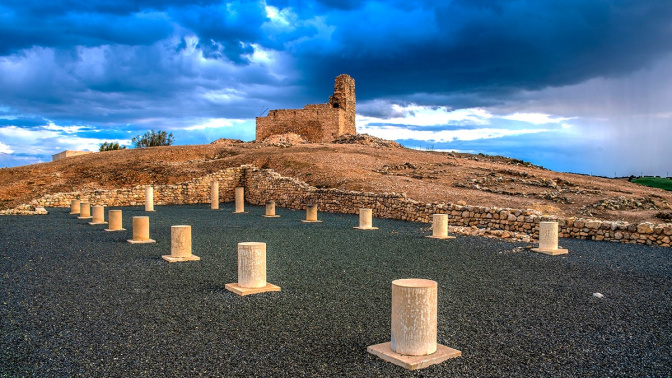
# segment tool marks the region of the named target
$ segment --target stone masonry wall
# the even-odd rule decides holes
[[[256,117],[256,140],[261,141],[272,135],[291,133],[297,134],[312,142],[330,142],[339,136],[347,133],[356,135],[355,121],[356,103],[354,79],[347,75],[341,75],[336,78],[333,94],[330,98],[328,103],[322,104],[310,104],[301,109],[289,109],[271,110],[266,117]]]
[[[558,221],[559,237],[595,240],[602,240],[638,244],[657,245],[668,247],[672,245],[672,224],[655,224],[651,223],[631,224],[624,222],[616,222],[547,216],[537,211],[494,207],[464,206],[447,203],[424,203],[407,198],[405,195],[396,193],[372,193],[315,188],[296,179],[281,176],[272,170],[261,170],[248,166],[246,173],[246,202],[257,205],[264,205],[267,200],[274,200],[279,208],[305,209],[307,204],[318,204],[318,211],[357,214],[360,208],[371,208],[375,217],[430,223],[434,214],[448,214],[448,224],[455,226],[470,226],[530,234],[537,239],[539,221]]]
[[[258,117],[256,121],[256,139],[260,141],[272,135],[290,133],[294,133],[300,135],[309,141],[316,142],[331,141],[341,134],[338,133],[342,110],[327,107],[319,108],[307,106],[306,108],[295,110],[271,110],[266,117]]]
[[[650,223],[630,224],[626,222],[618,222],[546,216],[537,211],[494,207],[464,206],[448,203],[424,203],[407,198],[404,194],[392,193],[371,193],[318,188],[296,179],[282,176],[272,170],[256,168],[252,166],[241,166],[224,170],[177,185],[154,185],[155,205],[209,203],[211,180],[219,180],[221,202],[230,202],[234,201],[234,187],[245,186],[245,200],[254,205],[264,205],[267,200],[274,200],[278,207],[302,210],[309,204],[318,204],[318,211],[340,213],[357,214],[360,208],[371,208],[375,217],[430,223],[434,213],[448,214],[449,225],[484,228],[503,231],[500,235],[505,235],[509,232],[523,233],[538,237],[538,226],[540,221],[558,221],[559,237],[653,245],[668,247],[672,245],[672,224],[656,224]],[[11,210],[0,211],[0,215],[15,214],[35,214],[35,207],[69,207],[71,199],[87,199],[94,204],[112,206],[136,206],[144,204],[144,185],[130,189],[112,190],[99,190],[77,193],[62,193],[46,196]]]
[[[69,157],[83,155],[90,154],[93,152],[89,151],[77,151],[68,150],[52,155],[52,161],[56,161]]]
[[[220,202],[229,202],[234,200],[234,188],[243,184],[245,170],[241,167],[219,171],[212,174],[176,185],[153,185],[154,193],[154,205],[161,205],[209,203],[212,180],[219,180]],[[87,200],[93,205],[103,205],[112,207],[127,206],[137,206],[144,205],[146,185],[140,185],[130,189],[96,190],[48,195],[32,201],[28,204],[20,206],[15,209],[0,211],[0,215],[27,214],[31,213],[30,209],[37,207],[64,207],[69,208],[73,199]]]

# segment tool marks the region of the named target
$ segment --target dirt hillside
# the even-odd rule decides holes
[[[66,158],[60,161],[0,169],[0,209],[12,208],[45,194],[98,188],[103,189],[126,188],[141,184],[176,184],[225,168],[249,164],[262,168],[270,168],[285,176],[295,177],[315,186],[360,191],[405,193],[408,197],[425,202],[463,202],[469,205],[493,206],[539,210],[546,214],[636,222],[646,221],[665,223],[661,217],[672,212],[672,193],[631,183],[622,179],[610,179],[550,171],[519,160],[499,157],[406,149],[396,143],[362,135],[341,137],[333,143],[308,144],[299,137],[286,136],[267,140],[261,144],[222,139],[207,145],[175,146],[111,151]]]

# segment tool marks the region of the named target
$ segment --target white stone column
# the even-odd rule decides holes
[[[91,225],[107,224],[107,222],[105,222],[104,215],[104,206],[98,205],[92,207],[92,221],[88,223]]]
[[[323,222],[317,219],[317,205],[313,204],[309,204],[306,208],[306,219],[301,221],[303,222],[308,223],[318,223]]]
[[[121,231],[126,230],[122,228],[122,210],[109,210],[108,212],[109,224],[109,228],[104,231]]]
[[[81,202],[80,207],[80,215],[77,219],[91,219],[91,208],[90,203],[86,202]]]
[[[219,185],[218,181],[213,181],[211,185],[211,210],[215,210],[219,209]]]
[[[134,216],[132,220],[132,226],[133,240],[126,240],[132,244],[136,244],[155,243],[156,241],[149,238],[149,216]]]
[[[238,244],[238,284],[244,288],[259,288],[266,286],[266,243],[258,242],[244,242]]]
[[[453,239],[456,237],[448,236],[447,232],[448,226],[447,227],[448,215],[446,214],[433,214],[433,221],[432,228],[433,232],[432,236],[426,236],[430,238],[443,239]]]
[[[145,211],[154,211],[154,188],[150,186],[146,186],[148,187],[145,187]]]
[[[392,310],[391,333],[391,348],[394,352],[405,355],[419,356],[433,354],[437,348],[437,282],[424,279],[400,279],[392,282]]]
[[[235,212],[233,213],[243,213],[245,212],[244,207],[244,187],[236,187],[235,190]]]
[[[391,342],[370,346],[366,349],[371,353],[381,358],[410,370],[420,369],[461,355],[461,351],[437,344],[437,320],[438,286],[435,281],[424,279],[400,279],[392,282]]]
[[[377,230],[378,228],[372,226],[372,209],[362,208],[359,211],[359,225],[358,227],[354,227],[355,229],[366,230]]]
[[[191,225],[175,225],[171,227],[171,255],[166,255],[162,256],[163,259],[170,262],[195,261],[200,260],[200,258],[192,254],[192,242]]]
[[[76,214],[80,214],[80,200],[76,199],[73,199],[71,202],[71,207],[70,214],[74,215]]]
[[[533,248],[532,251],[552,255],[567,254],[569,250],[563,249],[558,247],[558,223],[549,221],[539,222],[539,244],[538,248]]]
[[[270,284],[266,280],[266,243],[260,242],[242,242],[238,244],[238,283],[225,284],[225,288],[237,294],[242,295],[253,294],[270,291],[280,291],[280,287]]]
[[[279,217],[279,215],[276,215],[275,210],[275,201],[267,201],[265,205],[265,214],[262,216],[272,218]]]

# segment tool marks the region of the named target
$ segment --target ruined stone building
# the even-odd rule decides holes
[[[355,80],[345,73],[335,78],[334,92],[326,104],[313,104],[305,105],[303,109],[289,109],[271,110],[266,117],[256,117],[256,140],[260,141],[272,135],[291,133],[295,133],[312,142],[330,142],[340,135],[347,134],[356,134],[355,119],[355,106],[356,102],[355,91]]]
[[[87,154],[91,154],[93,152],[89,151],[79,151],[67,150],[61,152],[57,154],[52,155],[52,161],[57,161],[63,159],[67,157],[76,156]]]

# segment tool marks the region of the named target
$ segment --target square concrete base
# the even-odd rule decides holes
[[[392,351],[390,342],[388,342],[366,347],[368,352],[377,356],[386,361],[402,367],[409,370],[415,370],[425,368],[432,365],[437,364],[449,359],[461,356],[461,351],[439,344],[437,344],[437,351],[431,355],[419,356],[411,356],[398,354]]]
[[[531,250],[535,252],[541,253],[549,255],[555,255],[568,254],[568,249],[564,249],[560,248],[556,249],[548,249],[532,248]]]
[[[356,226],[357,227],[353,227],[354,229],[365,230],[377,230],[380,228],[376,227],[372,227],[364,228]]]
[[[92,216],[88,217],[77,217],[77,219],[92,219]]]
[[[225,285],[225,288],[230,291],[241,296],[267,292],[281,291],[281,287],[268,283],[267,283],[265,287],[257,288],[244,288],[238,285],[238,283],[230,283]]]
[[[126,231],[126,229],[122,229],[124,228],[116,230],[109,229],[105,229],[105,231],[111,232],[120,231]]]
[[[172,263],[173,262],[195,261],[199,261],[200,257],[193,255],[186,257],[174,257],[171,255],[163,255],[162,258],[167,261]]]
[[[305,220],[301,220],[301,222],[306,223],[321,223],[324,221],[318,220],[313,221]]]
[[[262,217],[269,218],[277,218],[281,216],[277,215],[262,215]]]
[[[79,212],[75,213],[72,212],[68,214],[73,215],[79,215],[80,213]]]
[[[135,244],[141,244],[156,243],[156,241],[152,239],[147,239],[149,240],[142,240],[138,241],[134,240],[127,240],[128,243]]]
[[[440,239],[454,239],[457,237],[451,236],[442,237],[432,236],[426,236],[427,238]]]
[[[108,222],[100,222],[98,223],[90,222],[87,224],[91,225],[95,225],[108,224]]]
[[[156,210],[143,210],[146,212],[156,212]]]
[[[249,212],[245,211],[241,212],[234,212],[236,211],[232,212],[232,214],[246,214]]]

